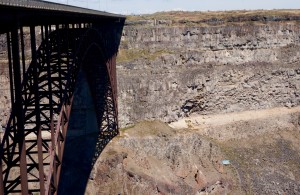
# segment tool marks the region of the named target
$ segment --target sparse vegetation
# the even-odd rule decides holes
[[[133,15],[127,16],[127,23],[130,23],[132,25],[141,25],[145,26],[146,25],[137,21],[155,20],[164,21],[162,20],[169,21],[173,21],[170,23],[174,26],[182,25],[187,26],[196,24],[201,26],[214,25],[223,25],[228,23],[233,22],[237,24],[240,22],[260,22],[268,19],[282,17],[287,18],[298,17],[300,14],[300,10],[236,10],[234,11],[217,11],[195,12],[178,11],[164,12],[158,12],[153,14],[139,15]]]
[[[294,132],[287,132],[285,137],[278,134],[271,134],[262,135],[258,138],[254,139],[234,140],[227,142],[216,143],[225,155],[232,163],[237,172],[240,179],[241,185],[247,194],[257,194],[257,191],[255,191],[262,181],[268,184],[269,177],[275,180],[279,180],[278,173],[286,175],[290,174],[294,176],[296,181],[298,180],[298,174],[300,169],[299,160],[299,152],[294,147],[297,143],[296,139],[292,138]],[[268,189],[268,186],[264,186],[264,190]],[[272,173],[266,174],[269,171],[273,171]]]
[[[147,49],[148,50],[142,49],[128,49],[124,50],[120,50],[119,55],[118,53],[117,63],[121,63],[130,61],[134,61],[136,59],[141,59],[143,58],[147,60],[154,60],[158,57],[164,54],[171,54],[174,52],[165,49],[163,50],[156,50],[153,52]]]

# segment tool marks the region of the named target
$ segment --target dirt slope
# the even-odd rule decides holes
[[[291,109],[283,108],[278,108],[218,115],[192,116],[175,123],[171,124],[175,129],[159,121],[145,121],[127,129],[123,129],[120,135],[106,147],[97,162],[87,188],[86,194],[222,194],[300,194],[300,136],[299,121],[300,111],[299,106]],[[222,165],[222,160],[229,160],[231,165]]]

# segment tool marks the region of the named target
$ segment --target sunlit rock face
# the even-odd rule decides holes
[[[296,194],[300,193],[299,173],[300,145],[299,141],[300,99],[300,35],[299,18],[273,12],[267,12],[265,17],[254,12],[252,16],[229,16],[224,20],[217,17],[197,20],[197,13],[170,13],[171,17],[150,16],[142,16],[138,19],[130,17],[124,30],[117,64],[119,120],[122,129],[120,135],[106,147],[95,165],[86,189],[86,194],[240,194]],[[177,19],[184,14],[190,14],[192,21],[184,17]],[[229,160],[230,165],[223,165],[221,160]],[[156,120],[169,123],[174,129]]]
[[[238,112],[227,114],[191,116],[173,124],[174,129],[159,121],[146,121],[140,122],[129,128],[121,130],[120,135],[113,139],[102,152],[94,167],[87,185],[85,194],[143,194],[147,195],[158,194],[195,194],[199,195],[216,194],[299,194],[300,190],[300,147],[300,107],[288,108],[284,107],[273,109],[263,109],[255,111]],[[177,123],[183,122],[188,124],[183,130]]]
[[[220,194],[237,190],[237,184],[235,179],[233,170],[220,164],[223,156],[218,146],[202,136],[197,132],[176,130],[159,121],[144,121],[129,129],[122,131],[120,136],[114,139],[103,151],[95,165],[86,189],[86,194],[171,194],[194,194],[204,192]]]
[[[175,23],[170,20],[146,20],[130,22],[124,29],[118,63],[119,119],[121,126],[126,126],[142,119],[158,119],[168,122],[175,121],[192,113],[204,114],[221,113],[269,108],[281,106],[291,107],[299,105],[300,53],[300,36],[299,17],[253,17],[248,18],[234,19],[222,23],[196,22],[191,24],[183,21]]]

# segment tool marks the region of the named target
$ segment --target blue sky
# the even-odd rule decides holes
[[[246,10],[261,9],[300,9],[300,0],[47,0],[49,1],[83,7],[98,10],[116,13],[123,14],[130,14],[151,13],[159,11],[181,10],[192,11],[204,11],[211,10],[209,11],[226,10],[241,10],[248,9]]]

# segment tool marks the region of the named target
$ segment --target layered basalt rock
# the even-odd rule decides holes
[[[124,30],[119,54],[118,69],[119,109],[119,117],[121,126],[126,126],[142,119],[159,119],[169,123],[192,113],[204,114],[221,113],[286,106],[290,107],[299,105],[300,53],[300,30],[298,18],[274,17],[268,20],[261,16],[254,20],[248,18],[234,22],[223,21],[218,25],[204,25],[200,22],[174,24],[170,21],[151,20],[146,23],[139,24],[138,21],[128,23]]]

